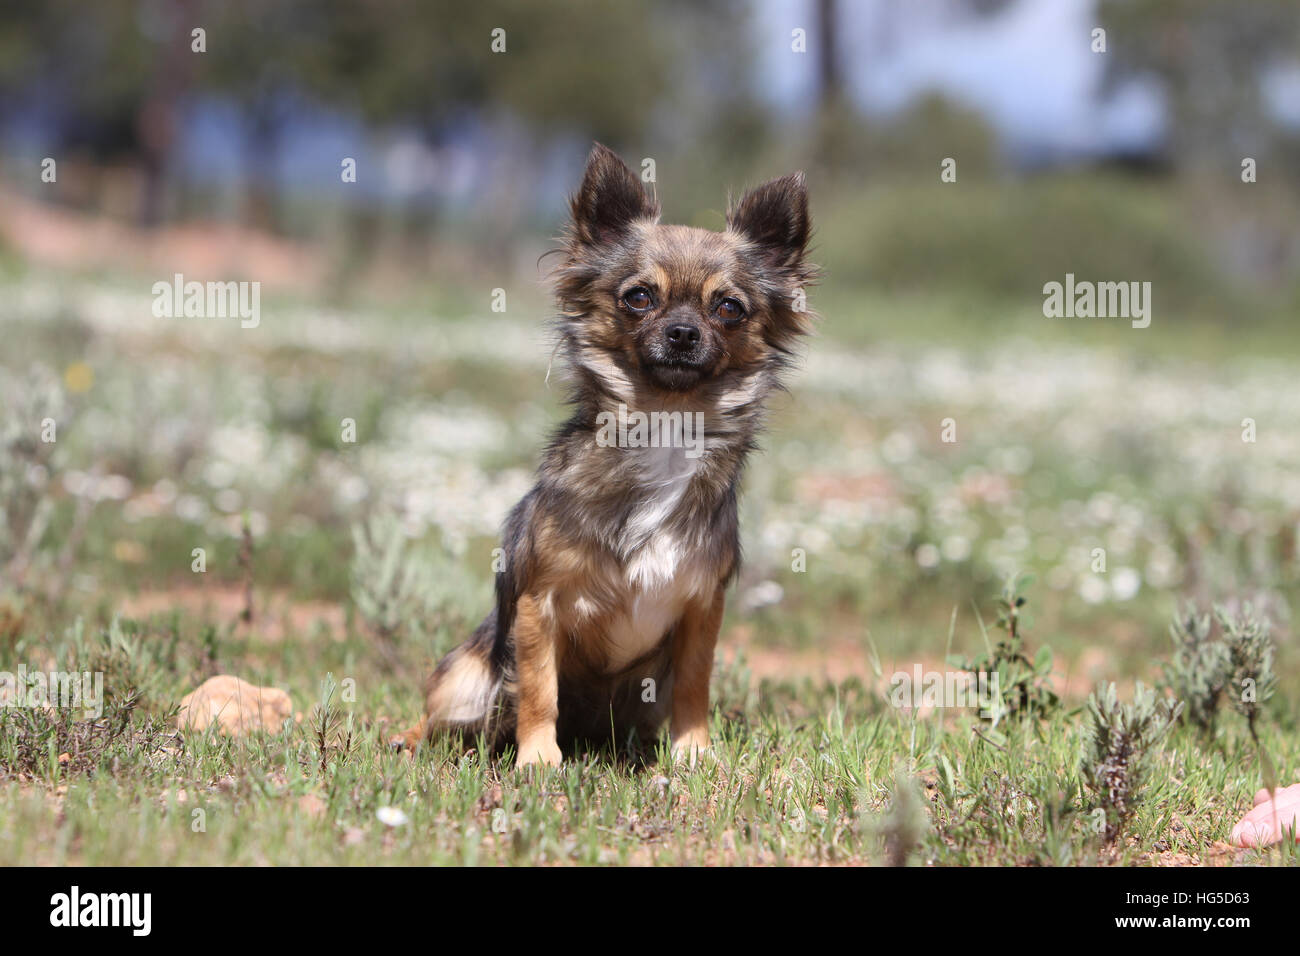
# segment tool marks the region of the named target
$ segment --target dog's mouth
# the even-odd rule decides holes
[[[646,369],[649,377],[654,384],[661,388],[672,391],[687,391],[696,387],[712,373],[714,363],[694,361],[678,357],[671,357],[646,362]]]

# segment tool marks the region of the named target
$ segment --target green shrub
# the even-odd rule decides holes
[[[1043,646],[1030,660],[1025,647],[1022,632],[1022,609],[1028,601],[1020,592],[1032,583],[1032,576],[1012,575],[1006,582],[997,603],[996,627],[1001,633],[995,645],[990,645],[985,631],[986,653],[969,661],[956,655],[948,657],[949,663],[976,674],[986,673],[997,678],[997,697],[983,714],[996,724],[1003,716],[1042,718],[1048,716],[1058,709],[1061,700],[1048,684],[1053,658],[1051,647]]]
[[[1219,605],[1214,606],[1213,615],[1201,613],[1191,604],[1171,623],[1170,630],[1174,645],[1173,659],[1165,665],[1162,686],[1185,705],[1185,719],[1203,732],[1213,732],[1223,699],[1229,700],[1233,708],[1245,717],[1253,733],[1259,707],[1273,695],[1276,684],[1273,668],[1274,648],[1267,619],[1261,618],[1247,602],[1235,613]]]
[[[1089,723],[1087,743],[1081,766],[1082,779],[1092,798],[1092,807],[1097,816],[1099,829],[1107,846],[1113,844],[1122,832],[1145,796],[1154,755],[1182,710],[1182,703],[1157,696],[1155,691],[1138,682],[1132,704],[1120,703],[1114,683],[1103,683],[1089,698],[1087,705]]]

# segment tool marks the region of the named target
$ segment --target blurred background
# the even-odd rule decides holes
[[[347,295],[410,278],[533,270],[530,255],[554,230],[590,140],[603,140],[633,159],[653,158],[671,215],[716,226],[725,190],[792,167],[806,168],[818,187],[824,255],[838,280],[894,290],[1013,296],[1038,289],[1040,273],[1133,268],[1161,285],[1163,302],[1220,314],[1232,305],[1295,305],[1294,192],[1300,184],[1300,14],[1285,0],[1238,5],[1212,0],[924,0],[611,3],[487,3],[467,11],[451,3],[112,1],[94,4],[6,4],[0,79],[7,242],[16,253],[72,265],[143,264],[144,257],[203,255],[210,269],[260,268],[265,282],[324,285]],[[935,189],[944,157],[957,159],[960,190]],[[60,233],[91,219],[118,242]],[[1254,190],[1240,189],[1244,156],[1263,167]],[[58,160],[57,183],[35,175],[44,156]],[[342,158],[356,160],[356,183],[341,182]],[[493,29],[503,30],[504,52],[492,52]],[[1104,52],[1093,52],[1096,28],[1106,30]]]
[[[496,527],[524,489],[547,427],[562,414],[562,390],[548,377],[546,258],[593,138],[652,174],[668,220],[720,229],[728,193],[799,167],[809,175],[824,284],[811,298],[824,320],[749,476],[744,518],[749,563],[727,626],[756,669],[788,672],[791,660],[836,678],[866,675],[868,637],[888,660],[942,655],[954,606],[972,640],[971,614],[1012,570],[1037,574],[1029,605],[1075,675],[1146,674],[1177,601],[1252,600],[1267,607],[1284,634],[1299,586],[1300,442],[1295,326],[1300,290],[1300,6],[1285,0],[769,0],[753,3],[430,2],[253,0],[4,0],[0,26],[0,502],[0,589],[10,641],[37,641],[76,614],[261,607],[267,629],[353,628],[357,610],[414,661],[451,640],[486,606]],[[1065,278],[1152,283],[1152,326],[1136,331],[1123,319],[1045,319],[1042,285]],[[154,317],[150,287],[173,277],[262,282],[261,323]],[[367,541],[382,552],[388,533],[425,577],[403,584],[364,564]],[[283,656],[259,661],[268,678],[291,682]],[[32,440],[44,418],[59,422],[57,443]],[[192,549],[206,549],[206,577],[195,577]],[[941,442],[941,422],[953,419],[958,441]]]

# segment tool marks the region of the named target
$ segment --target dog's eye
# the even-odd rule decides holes
[[[745,312],[744,308],[738,300],[729,297],[722,300],[717,308],[716,313],[724,322],[734,322],[739,320],[744,317]]]
[[[640,312],[648,310],[653,305],[653,300],[648,290],[643,287],[635,287],[624,294],[623,299],[624,302],[631,310]]]

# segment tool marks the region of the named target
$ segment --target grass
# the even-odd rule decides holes
[[[148,283],[23,273],[2,279],[0,397],[21,440],[46,386],[62,401],[58,441],[32,471],[23,443],[6,445],[0,475],[34,483],[50,520],[22,585],[0,583],[0,670],[101,670],[109,702],[93,722],[59,711],[0,708],[0,864],[525,863],[1292,864],[1295,849],[1231,850],[1223,842],[1266,775],[1244,718],[1226,709],[1210,731],[1181,721],[1151,753],[1141,800],[1109,843],[1082,763],[1091,741],[1085,696],[1104,680],[1130,701],[1135,681],[1157,682],[1174,652],[1167,626],[1184,601],[1251,601],[1275,622],[1277,692],[1255,724],[1279,784],[1300,780],[1290,613],[1300,593],[1294,484],[1296,397],[1282,333],[1270,326],[1240,339],[1195,335],[1172,319],[1145,331],[1048,323],[1033,302],[969,307],[940,295],[866,293],[833,284],[817,304],[829,315],[747,476],[742,511],[747,563],[724,622],[712,717],[717,757],[694,769],[670,765],[661,754],[577,754],[562,768],[529,776],[444,743],[404,757],[385,743],[419,716],[421,682],[437,653],[463,637],[488,606],[496,526],[524,488],[547,427],[562,413],[534,300],[516,295],[508,315],[454,309],[431,321],[427,304],[367,311],[267,297],[259,330],[148,320]],[[1032,677],[1061,702],[991,725],[970,709],[899,710],[889,705],[887,678],[918,663],[940,670],[993,652],[997,588],[1011,571],[1037,575],[1019,622]],[[174,729],[179,698],[218,672],[287,689],[301,720],[239,741]],[[401,518],[415,590],[377,633],[357,599],[354,527],[390,513]],[[251,571],[239,559],[245,520],[255,537]],[[1257,420],[1259,441],[1242,443],[1240,420]],[[356,444],[339,440],[342,418],[357,422]],[[325,682],[336,682],[327,716],[317,712]],[[943,419],[955,420],[958,442],[940,440]],[[207,571],[192,571],[193,548],[205,550]],[[255,616],[239,621],[250,582]],[[0,538],[0,576],[12,545]]]
[[[1134,813],[1121,842],[1108,848],[1095,830],[1078,772],[1085,725],[1064,709],[1046,720],[1005,724],[997,742],[973,731],[972,718],[897,712],[861,689],[765,681],[743,711],[724,693],[713,720],[717,757],[694,769],[669,766],[660,752],[641,764],[599,753],[577,757],[557,770],[531,774],[440,744],[409,759],[384,745],[392,726],[379,719],[393,707],[410,716],[414,679],[361,676],[355,703],[336,702],[339,720],[322,741],[311,718],[236,742],[216,735],[177,734],[157,718],[204,652],[193,630],[185,626],[175,643],[143,628],[132,638],[130,655],[145,655],[143,670],[164,680],[134,719],[109,729],[69,760],[36,760],[16,772],[12,723],[1,746],[0,864],[598,864],[828,864],[906,862],[917,864],[1115,864],[1295,862],[1291,849],[1231,852],[1219,843],[1259,783],[1250,737],[1237,727],[1208,742],[1189,726],[1180,726],[1153,760],[1156,782]],[[358,635],[333,648],[315,667],[362,663],[371,655]],[[1300,759],[1295,736],[1270,725],[1262,742],[1287,767]],[[894,810],[908,787],[919,796],[920,825],[909,827]],[[246,664],[275,649],[235,643],[228,648]],[[405,822],[390,827],[377,814],[386,806],[401,809]],[[347,747],[340,736],[345,714],[356,721]]]
[[[1231,850],[1222,842],[1261,782],[1257,754],[1243,720],[1226,721],[1213,737],[1182,723],[1150,758],[1149,783],[1116,844],[1104,841],[1080,767],[1090,731],[1077,706],[990,727],[971,710],[898,710],[862,681],[751,680],[742,657],[726,656],[715,681],[714,757],[695,768],[671,764],[663,750],[634,756],[606,751],[576,754],[560,769],[530,773],[441,742],[410,757],[393,751],[386,740],[416,715],[420,668],[389,669],[364,631],[349,628],[345,636],[291,632],[271,640],[230,621],[216,633],[199,619],[178,613],[144,622],[118,622],[97,635],[80,628],[52,646],[49,665],[65,670],[99,669],[106,674],[104,717],[88,722],[66,712],[0,709],[0,864],[653,864],[963,864],[994,865],[1294,863],[1293,849]],[[173,722],[176,699],[208,673],[232,669],[258,682],[285,673],[301,719],[237,741],[209,733],[176,733]],[[1300,762],[1293,712],[1271,707],[1260,741],[1277,765],[1294,769]],[[322,684],[352,679],[353,699],[335,689],[322,716]],[[401,824],[381,822],[380,808],[401,809]],[[19,656],[31,659],[36,649],[19,642]]]

